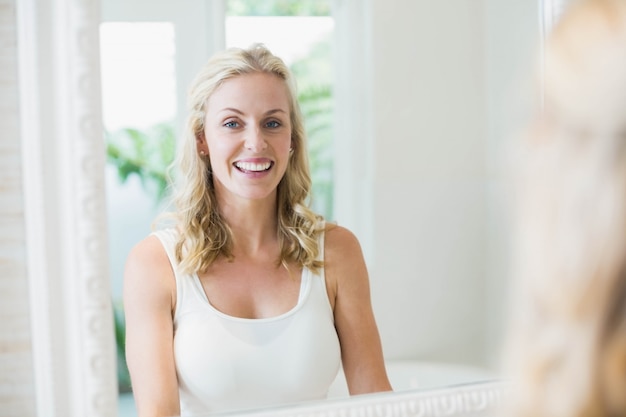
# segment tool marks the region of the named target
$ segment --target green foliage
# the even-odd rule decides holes
[[[312,179],[312,208],[330,220],[333,218],[333,120],[332,73],[330,40],[326,39],[314,45],[307,56],[293,63],[291,69],[298,82],[299,89],[298,98],[304,119],[308,142],[310,164]]]
[[[226,12],[227,16],[329,16],[331,12],[330,7],[330,0],[227,0],[226,5]]]
[[[115,335],[117,350],[117,364],[118,386],[118,390],[121,392],[131,392],[131,382],[126,360],[125,355],[125,322],[123,310],[121,303],[117,303],[113,302],[113,307],[115,331]]]
[[[125,183],[131,175],[137,175],[148,194],[152,195],[156,203],[160,202],[166,195],[168,187],[167,169],[173,159],[175,150],[175,139],[173,125],[170,121],[157,124],[145,130],[140,130],[133,128],[124,128],[114,132],[105,132],[107,155],[107,161],[116,168],[121,183]],[[117,358],[118,388],[120,392],[129,392],[131,388],[131,383],[125,355],[125,320],[121,303],[114,301],[113,306]]]
[[[307,55],[297,60],[291,64],[290,68],[297,80],[299,89],[305,90],[313,86],[331,86],[333,79],[332,54],[331,47],[331,39],[329,37],[321,39],[316,43],[311,46]]]
[[[163,122],[155,125],[145,130],[140,130],[133,128],[124,128],[112,133],[105,132],[107,155],[108,162],[116,167],[119,179],[124,184],[133,173],[139,177],[144,188],[148,193],[154,196],[156,202],[160,201],[165,197],[168,187],[167,169],[174,157],[175,149],[175,140],[173,122]]]
[[[305,121],[305,126],[307,134],[310,166],[312,181],[312,207],[327,218],[331,220],[333,209],[333,183],[332,122],[332,92],[329,86],[321,86],[319,87],[311,87],[299,93],[299,100]]]

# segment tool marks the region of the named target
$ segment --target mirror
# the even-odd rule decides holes
[[[374,306],[386,356],[391,363],[417,363],[420,375],[406,377],[399,390],[436,388],[461,382],[459,373],[439,374],[428,382],[418,381],[425,369],[492,370],[496,369],[507,272],[505,184],[500,156],[521,112],[514,105],[539,33],[538,2],[483,0],[417,2],[406,0],[364,2],[335,0],[337,64],[336,85],[336,168],[337,220],[353,230],[360,238],[370,270]],[[31,282],[32,335],[38,407],[60,407],[69,415],[114,415],[116,408],[114,349],[109,293],[104,188],[97,45],[100,5],[98,1],[78,0],[71,2],[51,0],[42,5],[28,0],[18,2],[21,72],[20,89],[23,147],[34,171],[24,177],[26,212],[28,265]],[[209,20],[217,15],[221,1],[198,1]],[[214,34],[206,33],[210,49],[220,42]],[[208,54],[193,52],[201,64]],[[50,68],[38,73],[34,68]]]

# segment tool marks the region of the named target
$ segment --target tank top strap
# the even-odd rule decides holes
[[[319,224],[322,230],[318,237],[318,245],[319,251],[318,260],[324,261],[324,255],[325,229],[326,223],[323,219],[319,221]]]
[[[178,316],[190,309],[197,308],[201,306],[204,293],[202,287],[198,288],[199,282],[195,279],[195,275],[185,274],[180,273],[178,267],[178,263],[175,256],[175,247],[178,235],[174,228],[153,231],[152,235],[156,236],[161,242],[166,252],[172,268],[176,285],[176,304],[174,314],[174,321],[176,322]]]
[[[315,295],[325,307],[326,312],[329,313],[332,320],[333,312],[328,293],[326,285],[325,270],[325,266],[324,266],[316,273],[315,273],[307,268],[306,273],[302,276],[307,275],[311,282],[312,291]],[[318,245],[319,250],[317,259],[323,262],[324,260],[325,238],[325,229],[326,223],[323,219],[319,221],[319,225],[322,229],[322,231],[318,236]]]
[[[177,265],[175,254],[176,234],[174,229],[163,229],[154,231],[150,234],[155,236],[159,239],[165,250],[173,270],[176,271]]]

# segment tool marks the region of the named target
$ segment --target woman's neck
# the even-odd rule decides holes
[[[221,216],[231,229],[232,233],[235,255],[236,253],[251,255],[262,253],[267,251],[267,249],[277,244],[277,212],[275,198],[273,201],[265,200],[245,200],[236,202],[226,203],[220,206]]]

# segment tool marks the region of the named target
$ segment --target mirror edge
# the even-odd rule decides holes
[[[218,414],[214,416],[243,417],[321,417],[344,416],[393,417],[431,417],[446,416],[451,417],[474,416],[493,416],[502,407],[504,395],[508,385],[500,381],[484,381],[435,389],[403,391],[369,394],[338,399],[333,399],[320,402],[314,402],[282,407]]]

